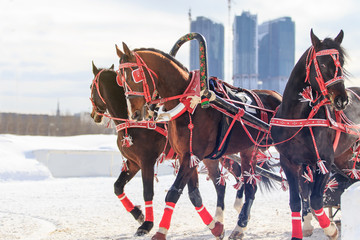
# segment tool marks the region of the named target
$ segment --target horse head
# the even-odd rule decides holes
[[[105,77],[106,74],[110,71],[114,72],[114,65],[113,65],[108,69],[98,69],[92,61],[92,66],[93,70],[94,78],[90,87],[91,91],[91,95],[90,99],[92,103],[92,109],[91,116],[96,124],[102,122],[103,116],[104,114],[107,110],[107,105],[102,94],[101,95],[100,86],[100,80]]]
[[[338,110],[344,110],[348,103],[348,98],[344,84],[344,72],[343,68],[345,55],[344,51],[340,45],[343,39],[344,34],[342,29],[335,39],[326,38],[322,41],[311,31],[310,35],[311,36],[312,46],[309,50],[306,62],[306,78],[305,82],[308,81],[313,89],[329,99],[333,107]]]

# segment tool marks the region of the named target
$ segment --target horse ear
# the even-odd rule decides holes
[[[100,72],[99,71],[97,67],[96,67],[93,61],[92,60],[92,64],[93,74],[96,75]]]
[[[310,32],[312,44],[316,50],[319,46],[320,46],[321,42],[317,36],[313,33],[313,29],[311,29],[311,34]]]
[[[123,58],[121,57],[125,54],[118,48],[117,44],[115,44],[116,50],[116,52],[119,58]]]
[[[123,41],[122,45],[123,43],[123,49],[125,54],[130,57],[133,56],[132,52],[131,51],[125,43]]]
[[[334,40],[336,42],[339,44],[341,44],[344,36],[344,33],[342,29],[340,32]]]
[[[114,70],[114,65],[113,63],[109,69]]]

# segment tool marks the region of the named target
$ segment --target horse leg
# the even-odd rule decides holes
[[[292,223],[292,240],[298,240],[303,239],[301,215],[300,210],[301,212],[301,199],[299,193],[300,192],[299,187],[299,181],[299,176],[300,166],[291,163],[284,155],[280,154],[280,161],[288,182],[289,188],[289,199],[290,197],[289,203],[291,211]]]
[[[310,206],[310,202],[308,196],[307,198],[303,197],[302,200],[302,209],[303,231],[302,229],[303,235],[304,237],[308,237],[312,235],[313,233],[314,228],[311,223],[312,218],[312,214]]]
[[[139,170],[140,168],[137,164],[132,161],[128,160],[127,163],[128,167],[128,171],[123,171],[121,172],[119,177],[114,184],[114,192],[121,202],[127,211],[132,214],[136,221],[137,220],[141,225],[144,221],[144,216],[142,212],[138,206],[134,206],[132,202],[129,200],[124,191],[124,188],[127,183],[132,179]]]
[[[327,181],[329,177],[329,173],[325,174],[325,175],[316,171],[315,170],[314,183],[314,187],[311,196],[311,206],[318,220],[321,227],[324,231],[325,235],[326,235],[330,238],[328,239],[334,240],[338,239],[338,230],[335,223],[330,221],[323,208],[323,197],[324,191]],[[326,169],[330,169],[328,165]]]
[[[211,231],[213,235],[217,237],[217,239],[223,239],[224,235],[224,231],[223,224],[219,221],[214,220],[203,204],[200,192],[199,193],[198,182],[198,175],[197,171],[194,171],[188,183],[189,198],[205,225],[207,225]]]
[[[153,205],[154,187],[154,166],[153,161],[150,161],[151,159],[142,158],[144,159],[142,167],[142,172],[143,190],[143,194],[145,205],[145,220],[142,224],[138,229],[135,235],[138,236],[142,236],[149,233],[153,227],[154,223]]]
[[[181,195],[184,188],[193,174],[193,173],[197,171],[196,168],[190,168],[190,154],[187,153],[186,156],[179,160],[181,163],[179,171],[176,177],[175,181],[167,193],[165,200],[166,204],[162,218],[159,224],[159,228],[156,234],[152,238],[152,240],[162,240],[166,239],[166,235],[170,227],[171,218],[176,204]],[[214,235],[215,234],[220,236],[223,231],[223,226],[220,222],[215,223],[212,218],[210,214],[211,220],[209,227]],[[204,207],[204,213],[208,212]],[[201,209],[198,210],[202,211]]]
[[[256,162],[252,163],[251,158],[252,160],[252,154],[253,148],[251,148],[246,151],[241,152],[241,170],[244,177],[244,182],[245,198],[245,202],[241,209],[238,219],[237,225],[230,235],[229,239],[243,239],[244,235],[244,230],[245,232],[250,217],[250,213],[253,202],[255,198],[255,194],[257,189],[256,182],[249,180],[249,176],[244,176],[244,173],[247,172],[253,175],[252,169],[255,169]]]
[[[226,183],[224,185],[220,184],[218,184],[218,180],[221,176],[220,170],[218,166],[219,162],[215,160],[205,159],[204,158],[203,162],[207,168],[209,177],[212,181],[216,190],[217,196],[217,205],[215,213],[215,219],[220,222],[223,223],[224,219],[224,199],[225,195]]]
[[[244,186],[242,183],[242,185],[238,191],[237,192],[235,201],[233,206],[238,213],[239,215],[243,206],[243,198],[244,190]],[[241,168],[240,164],[234,163],[231,167],[231,172],[237,180],[238,181],[240,181],[241,173]]]
[[[302,210],[302,219],[303,223],[302,230],[303,236],[307,237],[312,235],[313,233],[314,228],[311,223],[312,218],[312,214],[310,204],[310,183],[309,183],[303,179],[303,181],[299,180],[299,186],[301,189],[301,194]],[[309,171],[307,168],[307,165],[303,165],[302,168],[302,172]]]

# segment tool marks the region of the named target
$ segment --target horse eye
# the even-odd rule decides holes
[[[326,68],[328,67],[324,64],[319,65],[322,67],[320,68]]]

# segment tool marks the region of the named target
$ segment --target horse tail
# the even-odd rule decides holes
[[[271,164],[268,160],[264,163],[258,163],[256,167],[256,173],[260,175],[261,175],[261,180],[259,186],[261,192],[267,191],[270,192],[271,190],[278,189],[279,184],[281,183],[281,177],[276,174],[276,172],[278,169],[275,165]]]

